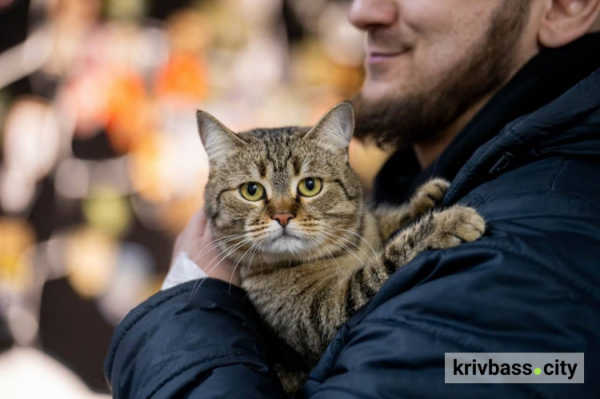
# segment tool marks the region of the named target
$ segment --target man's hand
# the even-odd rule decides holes
[[[237,286],[240,285],[239,271],[235,270],[232,262],[225,258],[218,247],[214,244],[212,235],[208,225],[208,220],[206,214],[203,209],[192,216],[184,230],[180,233],[175,242],[171,265],[172,270],[169,272],[168,280],[174,272],[178,272],[177,278],[181,279],[179,271],[173,270],[174,267],[179,268],[181,267],[179,259],[183,254],[187,254],[191,260],[211,278],[219,279]],[[189,280],[197,279],[197,273],[186,273],[191,274]],[[186,274],[185,270],[181,271]]]

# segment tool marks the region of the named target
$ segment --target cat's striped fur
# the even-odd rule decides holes
[[[299,369],[308,368],[315,363],[343,323],[374,296],[389,276],[424,250],[449,248],[479,238],[484,232],[484,222],[474,209],[458,206],[441,211],[430,212],[438,200],[442,199],[448,183],[440,179],[431,181],[420,188],[409,203],[400,207],[382,207],[372,210],[366,209],[359,179],[348,165],[347,150],[353,129],[353,112],[348,102],[336,105],[313,129],[292,127],[272,129],[257,129],[235,135],[211,116],[199,110],[198,119],[201,136],[210,159],[211,171],[206,193],[206,209],[215,239],[219,240],[226,256],[239,264],[243,286],[259,313],[274,332],[288,345],[301,355],[304,362]],[[240,187],[246,182],[257,182],[265,186],[266,196],[258,202],[247,201],[240,193]],[[306,177],[321,179],[323,188],[319,194],[309,198],[299,195],[297,185]],[[287,391],[294,390],[305,374],[286,373],[283,369],[280,374]],[[281,212],[294,216],[285,228],[273,218]],[[404,227],[402,231],[388,241],[389,235]]]

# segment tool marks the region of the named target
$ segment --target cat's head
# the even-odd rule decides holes
[[[348,165],[348,148],[354,129],[353,107],[345,101],[332,108],[313,128],[291,127],[253,130],[235,134],[209,114],[198,110],[197,117],[200,134],[210,162],[210,176],[205,195],[205,206],[214,237],[228,257],[240,261],[240,265],[253,264],[270,265],[332,256],[342,251],[349,241],[354,242],[361,227],[363,214],[362,191],[359,179]]]

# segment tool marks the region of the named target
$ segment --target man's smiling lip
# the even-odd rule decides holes
[[[370,64],[374,64],[384,62],[407,53],[410,49],[406,49],[401,51],[395,52],[387,52],[371,51],[368,53],[368,57],[367,62]]]

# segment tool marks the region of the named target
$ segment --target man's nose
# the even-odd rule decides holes
[[[379,27],[391,25],[395,23],[398,15],[398,8],[395,0],[354,0],[348,14],[348,21],[357,28],[363,30],[368,30]]]
[[[273,220],[276,220],[281,226],[285,227],[294,216],[293,214],[289,213],[278,213],[273,216]]]

